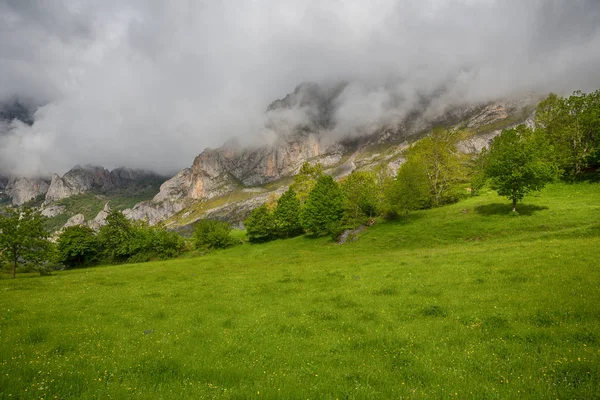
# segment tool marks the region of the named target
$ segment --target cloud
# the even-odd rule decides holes
[[[457,101],[483,101],[527,91],[567,93],[575,89],[594,90],[600,87],[600,3],[595,0],[479,0],[389,0],[277,1],[271,0],[211,2],[142,0],[93,2],[77,0],[0,0],[0,103],[16,97],[38,107],[33,126],[14,123],[0,139],[0,170],[21,174],[63,173],[76,163],[96,163],[110,168],[123,165],[172,172],[189,165],[202,148],[218,146],[234,135],[252,144],[313,114],[305,105],[285,112],[265,113],[267,106],[303,82],[312,81],[321,83],[350,82],[336,98],[332,118],[336,135],[355,134],[378,125],[400,120],[426,96],[437,94],[437,109]]]

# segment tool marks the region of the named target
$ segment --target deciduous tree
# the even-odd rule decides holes
[[[276,230],[275,221],[272,213],[268,209],[265,204],[252,211],[248,218],[243,222],[246,229],[246,233],[249,241],[254,243],[263,242],[274,239],[276,236]]]
[[[12,264],[12,277],[16,278],[16,271],[19,264],[26,263],[42,263],[48,260],[48,252],[51,246],[47,239],[48,234],[44,227],[44,219],[41,215],[30,208],[26,207],[20,210],[19,209],[7,208],[0,213],[0,255]]]
[[[319,235],[332,233],[336,230],[343,215],[344,208],[343,205],[343,195],[339,186],[331,176],[326,175],[322,175],[318,180],[305,203],[301,215],[301,223],[305,230],[315,235]]]
[[[523,124],[514,129],[505,130],[493,140],[487,157],[486,168],[486,174],[491,180],[492,188],[498,191],[499,195],[505,196],[511,200],[513,212],[515,212],[517,202],[522,200],[527,193],[540,190],[557,176],[558,170],[555,164],[551,159],[551,148],[545,138]]]

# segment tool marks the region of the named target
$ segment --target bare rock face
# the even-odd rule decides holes
[[[154,202],[177,201],[185,199],[209,199],[223,195],[239,187],[260,185],[292,175],[308,160],[317,160],[327,167],[334,165],[340,161],[344,153],[344,147],[338,144],[323,145],[318,135],[310,133],[300,133],[289,137],[281,138],[271,145],[252,149],[242,148],[235,145],[230,145],[217,149],[207,149],[196,157],[191,167],[183,170],[174,177],[163,184],[158,195],[154,198]]]
[[[75,226],[79,226],[84,225],[85,221],[85,218],[83,214],[77,214],[69,218],[65,224],[62,228],[63,230],[70,227]]]
[[[422,134],[436,126],[444,126],[450,129],[469,129],[490,133],[472,137],[468,142],[460,143],[464,152],[481,151],[497,133],[491,130],[509,117],[511,122],[523,121],[527,116],[522,114],[535,102],[530,98],[492,102],[484,104],[461,104],[449,105],[434,97],[422,99],[420,103],[407,106],[413,107],[401,120],[389,122],[385,125],[365,127],[361,132],[341,132],[336,120],[336,110],[350,85],[341,83],[327,87],[314,84],[302,84],[285,97],[270,104],[266,111],[265,131],[274,139],[268,144],[251,148],[243,147],[232,141],[217,149],[206,149],[194,159],[193,164],[164,183],[152,201],[139,204],[124,213],[131,219],[145,219],[151,224],[166,220],[196,200],[207,200],[225,195],[236,190],[260,189],[260,186],[295,175],[304,162],[321,163],[328,174],[340,178],[357,169],[371,169],[385,164],[393,175],[403,161],[402,153],[417,136],[412,135]],[[215,216],[238,221],[269,193],[261,193],[251,199],[235,204],[230,204],[206,211],[205,216]]]
[[[91,191],[102,192],[136,183],[142,183],[145,181],[160,178],[155,174],[148,171],[139,170],[124,168],[119,168],[111,171],[99,166],[83,166],[77,165],[61,177],[54,174],[44,202],[47,204],[66,198]]]
[[[46,203],[48,203],[89,191],[93,188],[107,188],[111,186],[110,172],[106,169],[102,167],[88,166],[84,167],[77,165],[65,174],[62,178],[55,174],[53,175],[51,184],[46,195]]]
[[[21,205],[39,196],[44,195],[48,191],[49,185],[44,179],[38,178],[14,178],[7,182],[4,193],[11,198],[14,205]]]
[[[135,205],[132,209],[127,209],[122,212],[129,219],[146,221],[149,225],[154,225],[163,221],[183,210],[185,204],[181,202],[162,201],[158,203],[147,201]]]
[[[106,203],[103,209],[96,216],[93,220],[87,222],[87,226],[96,231],[100,230],[101,227],[107,224],[106,219],[110,211],[110,207],[109,203]]]

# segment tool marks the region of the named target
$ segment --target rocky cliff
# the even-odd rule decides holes
[[[253,197],[262,198],[269,195],[261,190],[261,195],[243,197],[238,203],[241,212],[231,211],[237,207],[230,202],[231,193],[259,187],[294,175],[305,161],[321,163],[329,173],[339,177],[358,169],[368,169],[385,163],[394,173],[402,161],[401,154],[411,140],[415,140],[434,126],[444,126],[454,129],[467,129],[473,132],[472,138],[462,144],[464,151],[480,151],[501,129],[524,121],[531,112],[536,99],[531,96],[524,96],[514,100],[505,100],[482,104],[456,104],[434,112],[430,106],[434,102],[425,99],[401,120],[383,125],[375,125],[359,134],[355,132],[346,134],[337,131],[334,113],[336,105],[347,85],[342,83],[327,87],[311,84],[303,84],[282,99],[274,101],[267,108],[265,129],[274,134],[271,141],[261,146],[242,147],[234,139],[217,149],[206,149],[196,157],[192,165],[164,183],[152,201],[144,202],[125,212],[128,217],[134,219],[145,219],[152,223],[163,221],[178,213],[188,215],[185,209],[196,202],[209,202],[213,199],[227,197],[226,203],[205,210],[204,215],[236,215],[240,218],[254,204]]]
[[[148,171],[120,168],[110,171],[100,166],[83,166],[77,165],[61,177],[55,173],[53,176],[45,198],[45,204],[49,204],[53,202],[79,194],[92,191],[100,193],[116,189],[125,187],[129,185],[142,184],[145,182],[160,179],[158,175]]]
[[[48,191],[49,183],[45,180],[41,178],[12,178],[7,183],[4,189],[4,193],[11,199],[13,205],[21,205],[43,195]]]

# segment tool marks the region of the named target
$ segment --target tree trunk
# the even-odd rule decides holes
[[[16,270],[18,261],[15,259],[13,263],[13,265],[12,278],[15,279],[16,277]]]
[[[517,200],[518,199],[514,198],[512,200],[512,211],[513,213],[516,212],[516,208]]]

